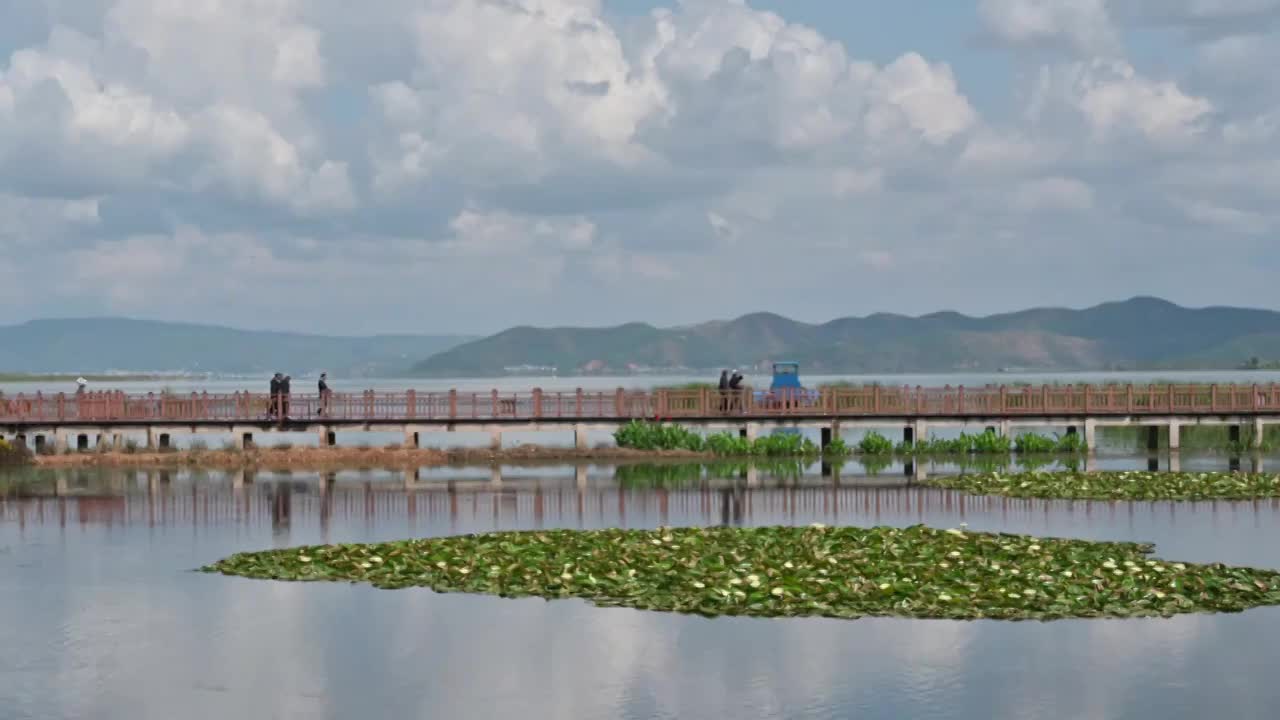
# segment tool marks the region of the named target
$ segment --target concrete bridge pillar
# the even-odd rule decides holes
[[[1175,449],[1170,451],[1169,462],[1169,471],[1176,473],[1181,471],[1180,450]]]
[[[406,427],[404,431],[404,436],[403,447],[410,449],[418,449],[420,446],[420,433],[413,427]]]
[[[1264,462],[1262,454],[1258,452],[1254,452],[1251,456],[1251,471],[1255,474],[1260,474],[1264,472]]]
[[[741,431],[741,436],[749,441],[753,441],[758,437],[759,431],[759,425],[755,423],[747,423]]]
[[[1084,439],[1088,454],[1092,455],[1096,450],[1097,421],[1090,419],[1086,419],[1084,425],[1084,431],[1085,435]]]
[[[588,442],[586,425],[581,424],[576,424],[574,427],[574,438],[575,448],[580,451],[588,449]]]
[[[588,485],[587,465],[580,464],[575,467],[575,483],[578,490],[585,490]]]
[[[112,433],[111,438],[111,445],[114,450],[118,451],[123,449],[125,445],[125,441],[123,433]]]
[[[108,434],[104,432],[98,432],[95,437],[95,449],[102,451],[115,448]]]
[[[758,467],[754,464],[748,464],[746,472],[746,487],[753,488],[759,487],[760,483]]]
[[[68,449],[69,445],[69,441],[68,432],[61,430],[55,431],[55,451],[59,454],[65,453]]]
[[[334,445],[336,440],[335,433],[327,426],[321,426],[317,431],[318,448],[328,448]]]
[[[500,430],[490,430],[490,449],[495,452],[501,451],[503,446],[503,432]]]
[[[1012,424],[1010,420],[1006,419],[999,422],[999,432],[1002,437],[1013,439],[1012,428]]]
[[[1255,447],[1260,447],[1264,439],[1265,431],[1265,427],[1263,419],[1259,417],[1254,419],[1253,424],[1253,438],[1254,436]]]
[[[153,451],[157,449],[157,433],[156,428],[149,426],[146,429],[146,449]]]
[[[914,444],[919,444],[928,441],[928,426],[926,421],[922,420],[915,420],[907,430],[911,431],[912,438],[911,439]],[[904,440],[906,440],[906,430],[904,430]]]
[[[1171,451],[1176,450],[1180,450],[1180,423],[1175,420],[1170,420],[1168,427],[1169,442],[1168,444]]]

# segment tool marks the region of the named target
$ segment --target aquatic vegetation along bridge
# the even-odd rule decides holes
[[[1280,385],[1123,385],[927,387],[901,386],[826,387],[820,390],[730,391],[703,389],[524,391],[373,392],[289,395],[286,399],[245,392],[227,394],[90,392],[77,394],[0,394],[0,434],[21,439],[53,434],[62,446],[74,434],[83,448],[89,435],[118,444],[126,432],[146,430],[148,446],[166,446],[171,432],[231,432],[239,444],[250,444],[253,431],[318,432],[322,444],[333,444],[335,429],[404,432],[406,443],[417,446],[419,432],[467,430],[490,432],[499,446],[503,431],[574,429],[579,447],[585,447],[585,431],[590,428],[613,428],[633,420],[673,422],[705,428],[736,428],[749,437],[767,427],[820,427],[825,441],[846,427],[902,427],[904,440],[924,439],[930,426],[981,424],[1007,435],[1014,427],[1063,425],[1071,432],[1082,426],[1090,447],[1097,426],[1132,425],[1169,428],[1169,447],[1179,448],[1178,427],[1188,424],[1231,425],[1234,438],[1242,425],[1251,424],[1259,435],[1265,423],[1280,422]]]

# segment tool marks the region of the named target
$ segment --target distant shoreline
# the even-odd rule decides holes
[[[70,374],[6,373],[0,373],[0,382],[16,383],[29,382],[66,382],[73,385],[81,376],[90,383],[165,381],[195,379],[204,379],[203,375],[193,376],[138,373],[130,374]]]

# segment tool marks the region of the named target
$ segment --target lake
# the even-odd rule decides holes
[[[816,465],[798,476],[669,480],[643,470],[595,466],[511,469],[431,470],[409,491],[403,474],[381,471],[259,476],[239,488],[219,472],[40,471],[24,490],[0,490],[0,716],[7,718],[337,718],[364,717],[476,718],[1133,718],[1272,717],[1280,695],[1272,674],[1280,608],[1169,619],[1021,623],[883,619],[708,619],[622,609],[598,609],[577,600],[506,599],[336,584],[275,583],[196,573],[192,569],[235,552],[311,543],[367,541],[504,529],[799,524],[913,524],[1156,543],[1159,558],[1280,568],[1280,503],[1071,503],[982,498],[911,486],[901,474],[822,476]],[[1209,456],[1183,462],[1211,469],[1227,461]]]

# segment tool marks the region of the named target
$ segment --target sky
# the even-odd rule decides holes
[[[986,314],[1036,306],[1080,307],[1151,294],[1187,305],[1280,306],[1280,81],[1280,0],[843,0],[385,0],[360,6],[334,0],[0,0],[0,321],[110,315],[328,333],[490,333],[515,325],[684,324],[766,310],[809,322],[877,312]]]

